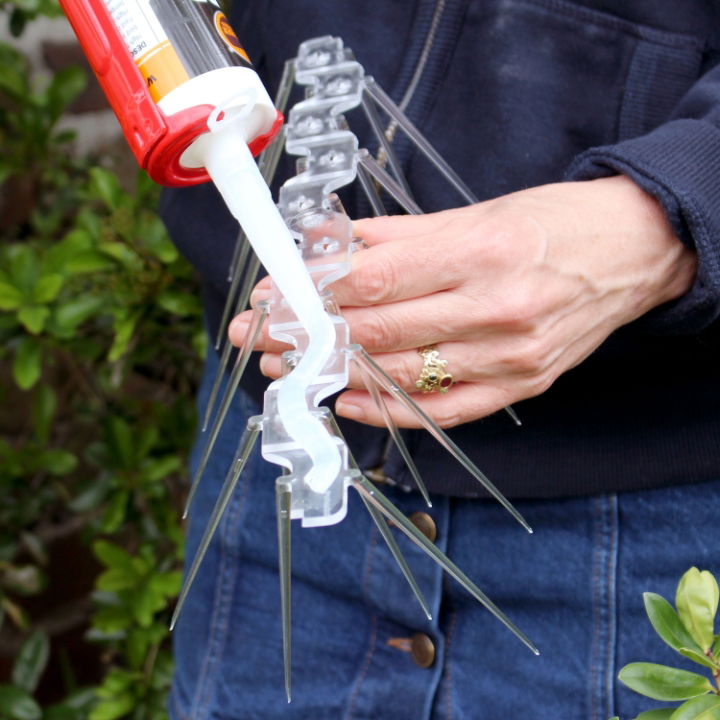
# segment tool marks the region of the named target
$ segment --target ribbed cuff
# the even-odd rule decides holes
[[[589,180],[621,173],[626,175],[661,203],[678,237],[697,252],[699,261],[697,275],[693,286],[683,297],[648,314],[642,322],[647,329],[664,332],[687,333],[699,332],[720,316],[720,129],[706,122],[692,119],[678,119],[663,125],[646,135],[613,145],[590,149],[575,158],[566,174],[566,180]]]

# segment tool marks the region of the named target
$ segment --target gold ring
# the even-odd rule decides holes
[[[440,359],[436,345],[429,345],[418,349],[417,351],[423,358],[423,366],[418,379],[414,385],[425,394],[436,390],[443,393],[448,391],[453,382],[453,375],[445,371],[448,362]]]

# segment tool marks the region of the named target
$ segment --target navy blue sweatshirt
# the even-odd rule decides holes
[[[696,0],[387,0],[361,4],[354,0],[236,0],[233,24],[272,94],[286,58],[294,57],[301,41],[324,34],[338,35],[397,102],[412,83],[434,19],[436,24],[426,61],[407,105],[407,113],[482,200],[544,183],[626,174],[660,200],[680,238],[699,253],[699,269],[694,286],[685,296],[618,330],[580,366],[561,376],[546,394],[514,405],[524,424],[517,429],[503,413],[453,429],[451,436],[504,493],[512,497],[550,497],[638,489],[720,478],[720,75],[720,1]],[[227,289],[226,274],[238,228],[210,184],[164,193],[161,211],[174,240],[203,276],[209,328],[215,332]],[[478,494],[476,483],[422,431],[407,432],[407,443],[428,485],[436,492],[469,496]],[[394,142],[419,204],[427,212],[457,206],[458,198],[401,135]],[[347,422],[343,429],[363,468],[383,466],[386,474],[401,484],[412,484],[396,452],[387,453],[386,432]],[[342,198],[355,217],[370,215],[359,189],[349,189]],[[267,383],[254,368],[245,375],[245,388],[260,401]],[[349,115],[350,125],[370,151],[376,150],[360,114]],[[279,168],[280,181],[294,173],[290,158]]]

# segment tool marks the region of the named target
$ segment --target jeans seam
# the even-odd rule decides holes
[[[605,682],[608,717],[614,715],[614,681],[616,666],[617,627],[617,579],[619,535],[618,498],[616,494],[611,494],[609,498],[609,545],[607,563],[607,573],[608,589],[607,593],[608,603],[608,626]]]
[[[364,661],[363,667],[354,685],[348,704],[348,711],[346,716],[346,720],[353,720],[354,706],[362,684],[369,670],[376,646],[377,640],[377,627],[378,619],[377,615],[373,615],[371,621],[372,630],[369,644]]]
[[[590,720],[603,720],[612,714],[615,656],[616,628],[616,608],[617,538],[618,534],[617,511],[617,496],[613,494],[593,499],[593,515],[595,524],[593,557],[592,588],[592,599],[593,627],[590,663]]]
[[[221,531],[216,541],[220,541],[219,571],[218,575],[219,581],[216,586],[208,636],[207,648],[199,674],[197,686],[191,707],[193,720],[203,720],[209,710],[211,690],[215,681],[212,671],[221,659],[227,635],[233,591],[237,578],[239,562],[232,562],[232,553],[224,539],[237,535],[237,527],[246,495],[248,485],[246,481],[241,483],[241,492],[237,493],[231,502],[221,526]]]
[[[445,712],[446,720],[452,720],[452,667],[449,656],[449,653],[458,616],[457,611],[452,611],[451,617],[446,634],[445,643],[445,676],[443,682],[443,686],[446,700],[445,707]]]

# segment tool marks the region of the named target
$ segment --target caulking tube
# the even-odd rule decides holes
[[[125,136],[139,163],[157,183],[168,186],[190,185],[208,181],[209,177],[204,167],[186,153],[195,140],[207,130],[207,118],[218,105],[227,103],[229,97],[250,89],[255,91],[255,106],[245,125],[247,143],[254,154],[260,153],[282,125],[282,115],[277,111],[227,19],[214,0],[59,0],[119,121]]]
[[[90,63],[119,120],[127,140],[141,166],[156,182],[168,186],[184,186],[206,181],[212,177],[232,213],[240,223],[259,258],[308,333],[309,345],[295,371],[285,378],[278,394],[278,413],[288,433],[310,456],[314,467],[305,480],[319,493],[328,488],[340,472],[341,461],[338,449],[319,421],[310,414],[305,391],[322,369],[334,348],[335,330],[320,301],[290,233],[280,215],[251,155],[259,153],[279,130],[282,120],[216,0],[59,0]]]

